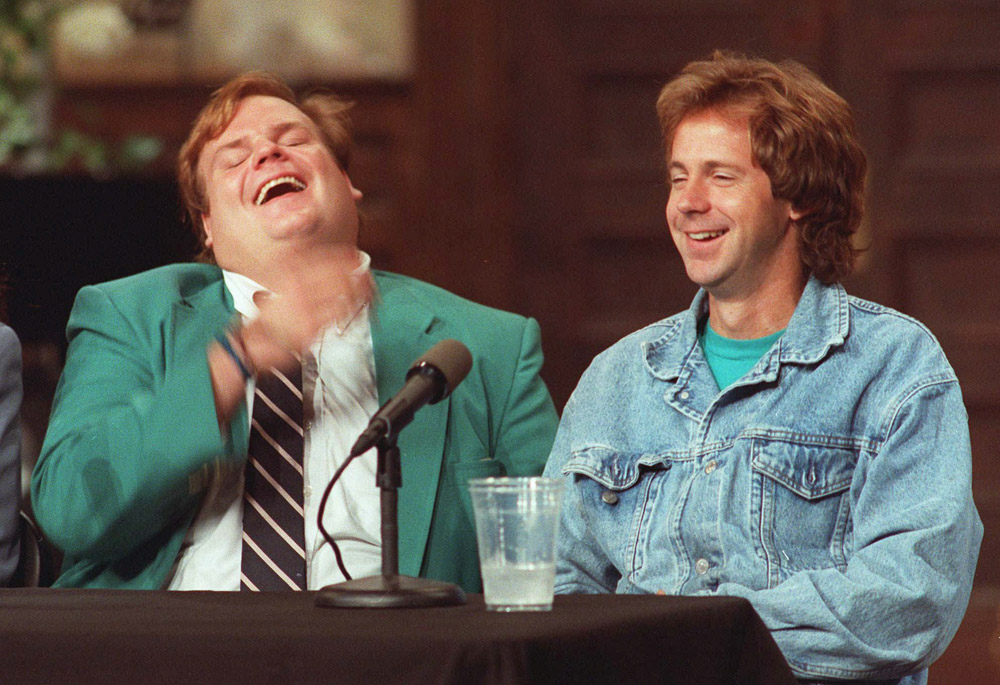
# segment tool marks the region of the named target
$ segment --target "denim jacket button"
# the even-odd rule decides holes
[[[690,398],[690,393],[687,391],[682,391],[679,396],[682,400],[686,400]]]
[[[608,505],[613,505],[617,504],[618,500],[618,496],[613,492],[609,490],[605,490],[601,495],[601,499]]]
[[[704,575],[710,569],[710,564],[705,558],[701,558],[696,561],[695,566],[696,572],[700,575]]]
[[[704,468],[704,474],[709,475],[715,471],[717,467],[717,460],[711,460],[707,462]]]

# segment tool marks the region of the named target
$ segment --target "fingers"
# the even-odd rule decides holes
[[[261,368],[269,366],[288,367],[289,357],[304,352],[327,327],[334,324],[346,325],[364,305],[371,302],[375,290],[369,269],[360,269],[359,253],[353,248],[330,247],[316,249],[304,259],[298,259],[294,268],[282,266],[281,278],[276,281],[274,294],[256,301],[260,312],[259,317],[246,328],[245,338],[254,362]]]
[[[335,322],[346,324],[363,305],[370,301],[373,289],[370,273],[366,270],[359,273],[359,260],[357,251],[331,248],[314,251],[308,259],[298,261],[295,268],[287,270],[278,285],[279,289],[261,311],[261,315],[266,316],[265,309],[281,308],[284,314],[294,319],[290,325],[309,339],[299,342],[307,346],[323,329]]]

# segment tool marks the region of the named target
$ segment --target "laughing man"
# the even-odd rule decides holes
[[[216,92],[196,121],[179,159],[179,187],[203,247],[200,263],[173,265],[80,290],[68,326],[68,355],[32,487],[34,510],[45,533],[66,555],[58,586],[204,590],[313,589],[344,579],[332,549],[316,529],[320,494],[375,410],[400,388],[410,364],[441,338],[459,339],[470,349],[474,361],[467,379],[445,400],[422,410],[399,437],[403,481],[399,493],[399,572],[457,583],[471,592],[480,588],[471,510],[461,491],[471,476],[537,474],[550,447],[558,418],[539,373],[542,362],[538,325],[533,320],[483,307],[411,278],[370,270],[367,256],[357,250],[359,193],[347,176],[350,145],[342,104],[328,94],[313,94],[301,100],[279,79],[257,72],[236,78]],[[356,578],[380,573],[380,519],[373,450],[347,467],[328,503],[323,523],[343,553],[343,568]],[[273,478],[247,453],[255,433],[267,434],[255,417],[268,403],[253,389],[276,377],[302,396],[301,421],[273,412],[300,435],[300,462],[284,453]],[[268,482],[299,518],[296,524],[266,512],[244,487],[251,473],[258,482]],[[244,526],[251,514],[273,528],[265,533],[291,549],[291,570],[256,542]],[[247,562],[271,578],[248,577]]]

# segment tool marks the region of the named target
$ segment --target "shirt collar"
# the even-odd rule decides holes
[[[236,272],[223,269],[222,271],[225,284],[233,299],[234,309],[246,319],[251,320],[259,316],[259,310],[254,300],[254,295],[260,292],[270,293],[267,289],[245,275]],[[370,272],[371,257],[366,253],[359,250],[360,263],[353,273],[355,275],[362,275]],[[342,333],[365,307],[367,305],[361,305],[346,322],[337,322],[336,328]]]
[[[827,355],[830,350],[843,344],[849,335],[849,297],[841,284],[825,285],[811,276],[791,318],[785,333],[780,342],[780,363],[817,363]]]
[[[841,284],[825,285],[811,275],[783,335],[774,349],[777,356],[771,360],[775,363],[816,363],[826,356],[830,350],[843,344],[849,333],[849,297]],[[643,354],[647,368],[654,377],[666,380],[678,378],[697,347],[698,322],[708,313],[708,293],[700,288],[688,310],[668,320],[668,330],[658,339],[643,342]]]

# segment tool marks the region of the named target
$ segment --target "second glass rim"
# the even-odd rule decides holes
[[[517,490],[550,490],[560,488],[563,484],[562,479],[542,476],[491,476],[468,479],[467,486],[470,490],[476,489],[495,491],[506,490],[510,491]]]

